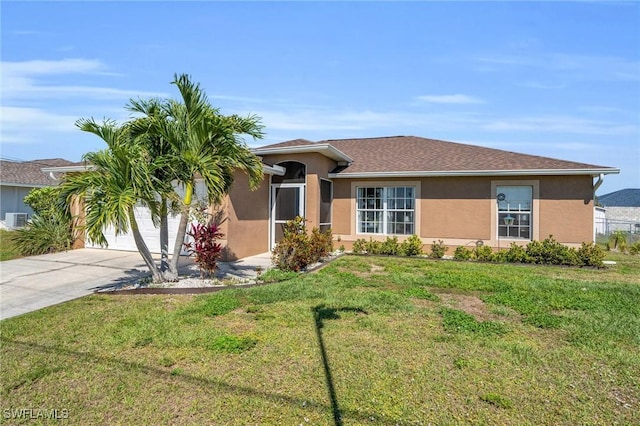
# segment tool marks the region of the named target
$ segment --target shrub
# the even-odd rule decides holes
[[[329,229],[323,232],[322,232],[317,228],[313,228],[310,239],[311,263],[314,263],[327,256],[333,251],[333,240],[332,231]]]
[[[36,215],[34,215],[31,221],[25,228],[17,229],[12,236],[14,246],[21,255],[27,256],[50,253],[68,250],[71,248],[73,241],[70,220],[57,216],[47,218]]]
[[[495,255],[491,247],[483,245],[479,245],[473,250],[474,258],[479,261],[488,262],[494,261]]]
[[[297,272],[304,269],[311,263],[314,256],[311,249],[310,238],[306,231],[306,227],[304,221],[301,217],[297,217],[293,220],[288,222],[284,225],[284,236],[282,240],[277,243],[273,250],[272,261],[275,267],[284,271],[293,271]]]
[[[501,250],[499,251],[495,252],[494,251],[492,260],[493,262],[502,263],[506,263],[507,261],[507,256],[508,250]]]
[[[366,252],[366,241],[363,239],[358,239],[354,241],[352,248],[352,252],[355,254],[362,254]]]
[[[527,252],[525,248],[515,243],[511,243],[510,248],[504,252],[505,260],[506,262],[515,263],[526,263],[528,260]]]
[[[612,250],[616,250],[622,252],[622,253],[626,252],[627,246],[627,237],[625,232],[619,230],[612,233],[609,238],[608,245]]]
[[[630,246],[629,249],[629,253],[632,255],[636,255],[640,254],[640,241],[637,241],[637,242]]]
[[[397,255],[399,251],[400,246],[398,240],[399,239],[396,236],[392,237],[387,237],[385,241],[382,243],[381,248],[381,254],[390,255]]]
[[[206,271],[211,276],[217,268],[217,262],[222,253],[222,245],[215,241],[224,235],[219,232],[218,225],[214,222],[207,224],[192,224],[190,230],[186,233],[193,238],[193,242],[185,243],[185,248],[191,256],[195,254],[195,261],[198,265],[200,269],[202,279]]]
[[[460,246],[455,249],[454,254],[454,259],[457,260],[462,260],[464,261],[469,260],[472,258],[473,254],[472,250],[468,249],[469,248],[462,246]]]
[[[429,257],[433,259],[439,259],[443,257],[448,249],[442,240],[437,241],[439,242],[434,241],[431,245],[431,247]]]
[[[605,254],[601,247],[593,243],[589,243],[583,242],[581,246],[577,251],[577,255],[579,259],[581,264],[585,266],[602,267]]]
[[[24,198],[24,203],[30,206],[34,212],[34,214],[47,219],[58,215],[64,211],[59,208],[60,187],[44,187],[40,188],[33,188]]]
[[[367,254],[371,254],[374,255],[378,254],[382,254],[382,242],[375,240],[374,240],[370,237],[369,241],[365,243],[365,249]]]
[[[58,204],[60,192],[58,187],[33,188],[23,200],[34,210],[34,214],[29,224],[24,228],[16,230],[13,236],[14,244],[19,253],[27,256],[69,250],[73,244],[72,219],[68,209],[61,209]]]
[[[422,254],[422,241],[418,236],[414,234],[409,237],[400,244],[399,254],[406,256],[417,256]]]
[[[543,241],[533,241],[527,245],[526,251],[530,263],[558,265],[579,265],[580,263],[576,250],[570,248],[556,241],[552,236],[550,236]]]

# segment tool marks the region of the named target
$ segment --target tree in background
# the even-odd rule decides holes
[[[33,188],[24,199],[25,204],[29,205],[35,213],[26,227],[16,230],[12,237],[15,246],[19,253],[26,256],[57,252],[70,249],[73,243],[72,218],[68,208],[59,208],[58,203],[60,192],[60,187]]]

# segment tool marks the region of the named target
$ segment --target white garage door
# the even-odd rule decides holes
[[[154,226],[149,209],[145,207],[135,207],[135,215],[142,237],[152,253],[161,253],[159,228]],[[108,243],[108,247],[100,247],[99,245],[87,244],[87,247],[100,248],[105,248],[114,250],[137,251],[137,249],[133,235],[131,232],[121,235],[116,236],[114,227],[109,227],[103,232]],[[168,222],[169,246],[168,244],[169,253],[173,253],[175,238],[181,215],[172,216],[169,214]],[[189,224],[187,230],[191,227]]]
[[[149,249],[153,253],[161,253],[159,228],[154,226],[149,209],[145,207],[135,207],[135,217],[142,236]],[[115,231],[113,227],[110,227],[103,232],[108,243],[107,249],[131,251],[137,251],[135,241],[131,232],[123,235],[115,236]],[[181,216],[180,214],[173,216],[169,213],[168,220],[168,231],[169,241],[168,246],[169,254],[173,253],[175,239]],[[202,180],[196,180],[194,200],[206,200],[206,187]],[[176,191],[181,198],[185,194],[182,187],[176,185]],[[87,243],[85,247],[100,248],[106,248]],[[187,233],[192,225],[191,224],[187,224]],[[190,237],[186,236],[184,241],[188,241]],[[183,250],[182,254],[188,254]]]

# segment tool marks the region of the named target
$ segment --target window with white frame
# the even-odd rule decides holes
[[[357,227],[357,233],[368,234],[410,235],[415,233],[415,188],[411,186],[394,186],[390,187],[356,187]]]
[[[496,190],[497,192],[496,197],[498,205],[498,238],[523,239],[530,240],[532,237],[532,206],[533,202],[532,195],[532,186],[497,186]]]

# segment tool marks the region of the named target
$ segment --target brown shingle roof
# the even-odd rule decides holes
[[[304,139],[293,139],[295,140],[291,140],[283,142],[270,145],[267,146],[270,148],[280,148],[296,146],[312,145],[314,142]],[[265,147],[260,147],[263,148]]]
[[[49,174],[42,171],[42,168],[49,167],[57,167],[73,165],[73,162],[59,158],[52,159],[42,159],[30,161],[20,162],[0,160],[0,183],[5,184],[32,185],[38,186],[45,185],[56,185],[58,182],[50,178]]]
[[[317,143],[330,144],[354,160],[350,166],[341,171],[342,173],[436,172],[504,171],[549,170],[564,170],[601,169],[606,167],[513,152],[477,146],[411,136],[395,136],[371,138],[326,140]],[[269,146],[269,148],[281,146],[278,144]],[[296,141],[289,141],[287,146]]]

